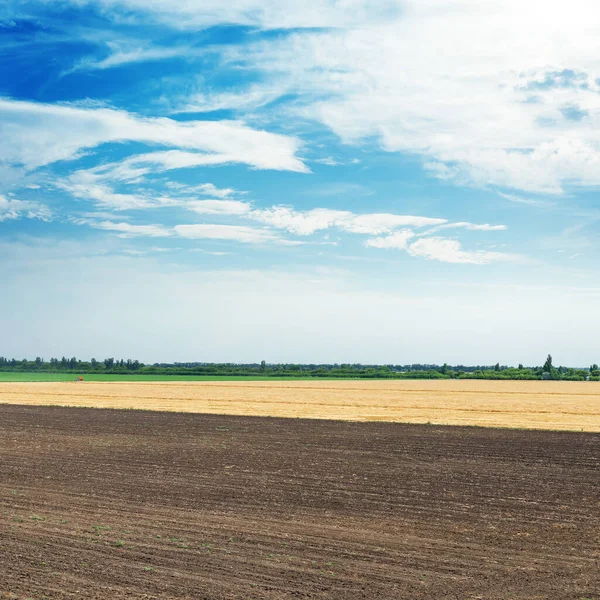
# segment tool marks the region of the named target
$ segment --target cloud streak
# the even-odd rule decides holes
[[[350,233],[376,235],[388,232],[402,226],[421,227],[446,223],[445,219],[406,215],[400,215],[380,213],[368,214],[355,214],[351,212],[322,208],[318,208],[307,211],[297,211],[285,205],[281,205],[265,209],[252,211],[249,216],[253,219],[298,235],[311,235],[318,231],[326,230],[334,227]]]
[[[412,256],[449,263],[460,264],[474,264],[478,265],[487,264],[491,262],[516,262],[521,258],[512,254],[479,250],[475,251],[464,251],[459,241],[455,240],[437,237],[422,238],[411,244],[407,248],[408,253]]]
[[[398,13],[402,3],[398,0],[379,0],[375,4],[366,0],[306,0],[300,5],[283,3],[278,0],[229,0],[226,4],[219,0],[179,0],[175,2],[168,0],[70,0],[74,4],[84,4],[95,6],[110,18],[120,21],[125,16],[131,20],[160,22],[179,29],[200,29],[222,24],[232,24],[270,29],[355,27],[368,22],[380,21]]]
[[[174,227],[174,231],[180,236],[185,238],[197,240],[212,240],[231,241],[248,244],[269,244],[295,245],[299,243],[281,238],[275,233],[269,230],[245,226],[233,225],[209,224],[191,224],[189,225],[178,225]]]
[[[26,201],[8,198],[0,193],[0,222],[10,220],[15,220],[23,218],[36,219],[44,221],[48,221],[52,220],[53,216],[52,212],[49,207],[41,203],[30,201]]]
[[[139,142],[178,149],[138,156],[128,164],[135,165],[157,166],[165,170],[211,164],[242,163],[258,169],[288,170],[305,173],[309,170],[296,155],[302,144],[297,138],[254,129],[239,121],[177,121],[167,118],[154,118],[142,117],[125,111],[108,108],[85,108],[68,105],[46,104],[6,99],[0,99],[0,137],[11,140],[10,144],[0,144],[0,162],[12,166],[22,166],[30,170],[59,161],[75,159],[82,152],[110,142]]]
[[[153,238],[168,237],[173,234],[170,231],[159,225],[134,225],[124,222],[117,223],[110,221],[100,221],[102,222],[86,221],[90,226],[97,229],[114,232],[118,232],[118,236],[122,238],[140,237],[149,237]]]
[[[79,61],[70,69],[62,74],[65,75],[80,71],[107,70],[137,63],[167,60],[175,58],[189,59],[190,57],[199,55],[203,51],[189,47],[145,47],[132,45],[131,43],[123,45],[113,42],[106,42],[111,54],[102,59],[86,58]]]
[[[430,235],[442,229],[461,229],[471,231],[494,232],[506,230],[504,225],[475,224],[467,222],[450,223],[443,219],[415,216],[387,214],[355,214],[349,211],[338,211],[327,209],[314,209],[307,211],[296,211],[287,206],[274,206],[268,209],[253,209],[251,203],[237,200],[223,199],[200,200],[181,201],[180,206],[205,217],[233,218],[237,220],[260,222],[262,227],[250,226],[245,224],[213,223],[180,224],[170,228],[154,225],[138,225],[110,220],[100,221],[86,218],[75,220],[78,224],[116,233],[121,237],[166,237],[173,235],[192,240],[215,240],[248,244],[300,245],[315,242],[315,240],[289,239],[280,235],[281,231],[302,238],[310,237],[318,232],[334,228],[348,234],[361,235],[376,235],[363,242],[366,248],[403,250],[412,256],[449,263],[484,264],[501,261],[516,262],[522,258],[513,254],[485,251],[465,251],[457,240]],[[442,223],[424,231],[426,226]]]

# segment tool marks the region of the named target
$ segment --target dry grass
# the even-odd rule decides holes
[[[383,421],[587,431],[600,433],[600,385],[593,382],[441,381],[342,381],[167,382],[123,383],[118,382],[50,383],[0,383],[0,403],[43,405],[86,406],[105,408],[129,408],[202,413],[288,417],[300,417],[362,421]]]

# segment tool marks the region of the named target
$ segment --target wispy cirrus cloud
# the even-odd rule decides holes
[[[291,246],[303,244],[304,242],[284,238],[277,231],[266,228],[238,225],[210,223],[181,224],[170,227],[155,224],[147,225],[134,224],[112,220],[96,220],[92,218],[74,218],[73,222],[78,225],[85,226],[115,234],[119,238],[127,239],[132,238],[165,238],[175,236],[191,240],[207,240],[259,245],[286,245]],[[140,253],[146,251],[134,251]]]
[[[188,185],[167,181],[164,186],[168,188],[168,194],[153,187],[138,185],[144,181],[145,176],[151,173],[151,169],[134,167],[131,162],[125,161],[121,163],[113,163],[90,169],[76,171],[67,177],[55,180],[53,184],[56,188],[66,191],[76,199],[91,201],[100,208],[121,211],[183,206],[200,214],[242,214],[250,210],[250,205],[241,201],[228,199],[232,195],[244,194],[230,188],[219,188],[211,183]],[[119,185],[123,192],[115,191]],[[207,196],[211,199],[199,199]]]
[[[263,89],[271,82],[273,91],[285,80],[292,86],[286,93],[295,94],[296,102],[288,108],[288,114],[317,121],[331,129],[346,143],[360,145],[375,138],[383,150],[421,156],[431,175],[457,184],[481,187],[497,186],[549,194],[562,194],[567,187],[600,185],[600,69],[594,42],[600,30],[600,14],[592,0],[575,0],[575,4],[530,2],[525,10],[519,0],[467,0],[452,4],[438,0],[404,0],[401,12],[384,23],[367,20],[363,27],[314,32],[298,32],[281,39],[261,41],[250,48],[229,50],[225,60],[260,70]],[[540,10],[544,15],[543,27],[539,21]],[[510,43],[506,43],[506,31],[510,31]]]
[[[510,202],[531,206],[539,208],[551,208],[557,205],[555,202],[547,200],[541,200],[536,198],[526,197],[521,196],[521,195],[506,193],[499,192],[499,195]]]
[[[369,239],[365,242],[365,246],[367,247],[383,249],[400,249],[404,250],[407,249],[409,241],[416,236],[413,230],[402,230],[387,236]]]
[[[307,242],[280,236],[280,231],[302,238],[332,229],[348,234],[373,236],[364,243],[365,248],[405,250],[412,256],[452,263],[485,264],[498,261],[515,261],[519,258],[512,254],[479,250],[473,251],[463,250],[460,241],[431,235],[442,230],[461,230],[477,232],[497,232],[507,230],[505,225],[480,224],[463,221],[452,222],[442,218],[388,213],[371,213],[359,214],[348,211],[320,208],[301,211],[287,205],[276,205],[266,208],[255,208],[252,201],[235,199],[235,195],[244,194],[231,188],[218,188],[209,182],[192,186],[172,182],[169,186],[176,194],[169,196],[158,194],[153,197],[143,190],[139,193],[115,193],[109,185],[111,180],[124,180],[128,184],[140,182],[147,173],[132,169],[130,164],[117,163],[75,173],[65,186],[73,194],[80,193],[101,206],[117,210],[148,209],[160,207],[179,206],[204,217],[235,219],[238,223],[209,223],[179,224],[170,229],[145,225],[136,226],[126,222],[80,220],[80,224],[88,224],[93,228],[116,232],[122,237],[144,236],[157,237],[175,235],[194,240],[216,240],[249,244],[299,245]],[[242,223],[250,221],[260,223],[262,227],[251,226]],[[203,195],[217,195],[217,198],[202,198]],[[92,183],[85,183],[88,177]]]
[[[0,194],[0,222],[10,220],[15,220],[23,218],[34,219],[45,221],[49,221],[53,219],[53,214],[50,208],[43,204],[38,202],[21,200],[10,198]]]
[[[211,183],[205,183],[194,185],[183,184],[179,182],[170,181],[165,184],[168,188],[187,194],[199,194],[203,196],[208,196],[212,198],[218,198],[222,199],[246,194],[247,192],[236,190],[232,188],[220,188]]]
[[[105,58],[86,57],[76,62],[74,66],[63,73],[65,75],[80,71],[105,70],[138,63],[165,60],[176,58],[188,59],[206,52],[189,46],[172,46],[164,47],[152,46],[148,47],[147,43],[138,45],[131,42],[122,43],[110,41],[106,43],[109,53]]]
[[[250,218],[299,235],[310,235],[316,232],[335,227],[350,233],[379,235],[403,226],[421,227],[446,223],[445,219],[408,215],[382,214],[355,214],[349,211],[343,211],[324,208],[318,208],[307,211],[297,211],[290,207],[282,205],[260,210],[251,211]]]
[[[174,231],[180,236],[185,238],[199,240],[214,240],[231,241],[249,244],[269,244],[294,245],[301,244],[301,242],[284,239],[271,230],[253,227],[236,225],[208,224],[188,224],[174,226]]]
[[[106,16],[118,22],[122,20],[160,22],[178,29],[200,29],[222,24],[231,24],[263,28],[263,29],[330,28],[359,26],[367,22],[377,22],[399,13],[402,3],[398,0],[380,0],[375,4],[366,0],[306,0],[300,5],[282,3],[277,0],[230,0],[226,3],[216,0],[181,0],[174,2],[167,0],[66,0],[72,4],[93,6]],[[24,0],[24,6],[39,4],[39,0]]]
[[[493,262],[519,262],[524,258],[515,254],[478,250],[472,251],[463,249],[461,242],[457,240],[430,235],[434,230],[421,234],[409,229],[405,229],[386,236],[373,238],[365,241],[365,246],[370,248],[404,250],[411,256],[448,263],[484,265]]]
[[[117,232],[119,237],[123,238],[140,237],[149,237],[153,238],[168,237],[173,233],[161,225],[135,225],[125,222],[101,221],[86,221],[93,228],[113,232]]]
[[[480,265],[492,262],[515,262],[521,260],[521,257],[513,254],[479,250],[473,251],[464,251],[460,242],[456,240],[437,237],[423,237],[407,246],[408,253],[412,256],[449,263],[454,263],[475,264]]]
[[[598,186],[600,167],[600,66],[596,60],[595,40],[600,28],[600,19],[593,0],[576,0],[570,5],[532,0],[525,11],[518,0],[464,0],[451,6],[440,0],[387,0],[383,2],[311,0],[298,8],[268,0],[235,0],[229,3],[155,0],[71,0],[78,5],[92,6],[109,19],[158,22],[173,29],[210,27],[221,24],[249,25],[261,29],[290,29],[289,33],[273,37],[256,36],[257,42],[221,46],[222,70],[243,68],[257,76],[244,87],[192,89],[181,102],[182,110],[210,111],[229,107],[242,113],[259,109],[283,98],[278,117],[315,120],[329,128],[345,142],[358,145],[375,139],[383,150],[420,156],[430,175],[458,184],[482,187],[496,186],[559,195],[569,186]],[[126,40],[112,44],[110,55],[92,63],[98,68],[175,56],[182,49],[172,46],[146,48]],[[278,166],[258,158],[240,160],[233,152],[210,150],[211,160],[241,161],[259,168],[307,170],[289,157]],[[20,4],[23,12],[40,4],[32,0]],[[540,9],[544,15],[544,27],[539,24]],[[505,32],[510,30],[510,43],[506,43]],[[196,148],[179,148],[198,153]]]
[[[468,222],[453,222],[451,223],[445,223],[427,231],[426,234],[430,234],[441,230],[454,229],[462,229],[470,231],[480,231],[484,232],[495,231],[503,231],[507,229],[506,225],[479,224]]]
[[[503,226],[480,225],[464,222],[448,224],[447,219],[414,215],[402,215],[387,213],[358,214],[348,211],[320,208],[302,211],[287,205],[276,205],[266,208],[255,208],[252,202],[231,198],[244,193],[228,188],[219,188],[209,183],[190,186],[171,182],[168,187],[174,192],[168,195],[156,192],[150,193],[145,188],[133,189],[127,188],[127,193],[116,192],[113,187],[115,181],[130,184],[141,183],[150,170],[140,166],[158,154],[161,158],[155,163],[164,166],[164,155],[179,154],[175,153],[157,153],[132,157],[120,163],[111,163],[92,169],[77,171],[66,179],[56,184],[78,198],[85,198],[104,208],[116,210],[147,209],[174,206],[180,206],[201,215],[213,215],[234,216],[261,223],[269,227],[300,236],[307,236],[333,228],[352,234],[381,235],[402,227],[445,227],[490,230],[502,229]],[[218,198],[201,198],[208,195]]]
[[[364,241],[365,248],[403,250],[412,256],[449,263],[484,264],[501,261],[516,262],[523,258],[513,254],[478,250],[473,251],[463,250],[461,243],[457,240],[430,235],[442,228],[489,232],[504,231],[506,226],[479,225],[467,222],[447,223],[444,219],[390,214],[355,214],[348,211],[336,211],[328,209],[313,209],[309,211],[295,211],[287,206],[275,206],[268,209],[253,209],[250,202],[225,199],[212,199],[190,201],[182,205],[189,210],[205,217],[233,218],[237,220],[259,222],[263,226],[223,223],[203,223],[181,224],[168,228],[156,225],[135,225],[125,222],[115,222],[114,218],[102,221],[85,218],[76,219],[76,223],[111,232],[116,232],[119,237],[167,237],[173,235],[192,240],[212,240],[259,245],[299,245],[310,243],[298,238],[306,238],[318,232],[335,228],[348,234],[361,235],[377,235]],[[442,222],[432,229],[422,230],[426,226]],[[293,239],[281,235],[282,231],[297,237]],[[98,213],[98,218],[105,213]]]
[[[213,199],[209,200],[193,200],[185,203],[185,208],[201,215],[226,215],[241,216],[252,215],[251,206],[249,203],[237,200],[222,200]]]
[[[258,169],[288,170],[308,173],[307,167],[296,155],[302,144],[297,138],[254,129],[238,121],[177,121],[167,118],[149,118],[110,108],[84,108],[71,105],[43,104],[34,102],[0,99],[0,135],[12,143],[0,145],[0,164],[25,167],[30,170],[59,161],[76,158],[79,153],[109,142],[142,142],[176,149],[139,156],[124,166],[157,165],[165,169],[183,168],[209,164],[242,163]]]
[[[275,85],[268,85],[256,84],[252,85],[241,94],[237,89],[230,91],[202,91],[194,93],[178,101],[176,105],[176,112],[209,112],[221,110],[233,110],[237,111],[254,110],[265,106],[277,100],[291,89],[290,85],[283,83]]]
[[[93,202],[103,209],[116,210],[125,210],[147,208],[157,206],[154,202],[143,195],[133,194],[124,194],[115,192],[112,188],[107,185],[89,181],[76,180],[71,180],[55,184],[62,189],[69,192],[76,200],[86,199]]]

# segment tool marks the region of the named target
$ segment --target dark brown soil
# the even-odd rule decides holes
[[[0,598],[189,599],[503,599],[600,599],[600,435],[592,434],[239,417],[147,412],[0,405]]]

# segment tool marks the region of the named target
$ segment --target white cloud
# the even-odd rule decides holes
[[[77,196],[78,191],[89,199],[115,210],[150,208],[161,206],[182,206],[196,214],[232,217],[259,222],[272,229],[252,227],[246,225],[218,224],[209,223],[177,225],[173,230],[176,234],[189,239],[213,239],[254,244],[274,243],[287,245],[302,244],[300,241],[281,238],[273,229],[279,229],[298,236],[308,236],[317,232],[334,228],[353,234],[383,236],[370,239],[365,242],[366,247],[385,249],[406,249],[411,255],[453,263],[485,264],[494,261],[516,259],[513,255],[503,253],[480,251],[471,252],[463,251],[459,241],[436,237],[430,237],[433,232],[443,229],[460,229],[489,232],[506,230],[506,226],[463,222],[448,223],[445,219],[408,215],[399,215],[383,213],[357,214],[347,211],[318,208],[307,211],[296,211],[291,207],[283,205],[253,210],[251,203],[237,200],[225,199],[207,199],[195,200],[188,197],[175,198],[160,196],[156,198],[142,195],[114,193],[107,184],[76,184],[73,180],[90,178],[94,181],[101,176],[89,171],[80,171],[73,175],[70,182],[63,186]],[[170,236],[170,231],[157,226],[137,226],[126,223],[115,223],[110,220],[100,222],[81,219],[79,224],[88,224],[95,228],[120,232],[123,238],[135,235],[156,236]],[[214,191],[215,187],[211,183],[198,186],[200,193]],[[433,228],[418,233],[413,230],[428,226]],[[409,245],[411,239],[419,236],[427,236]],[[234,190],[224,189],[222,194],[225,198]],[[187,189],[176,185],[176,190]]]
[[[119,20],[126,15],[128,19],[135,17],[157,20],[178,28],[204,28],[226,23],[259,27],[268,29],[337,27],[360,26],[367,22],[385,19],[397,13],[401,5],[400,0],[379,0],[375,4],[366,0],[306,0],[300,4],[284,2],[277,0],[230,0],[224,3],[220,0],[179,0],[175,2],[168,0],[70,0],[79,4],[96,4],[105,14]]]
[[[286,206],[276,206],[266,209],[252,211],[251,218],[277,228],[286,230],[297,235],[311,235],[317,231],[326,229],[339,223],[341,220],[352,216],[352,213],[324,208],[319,208],[304,212],[300,212]]]
[[[219,188],[211,183],[207,183],[191,186],[175,182],[168,182],[167,186],[173,189],[182,191],[188,194],[196,194],[209,196],[213,198],[218,198],[222,199],[227,198],[233,195],[238,195],[245,194],[245,192],[240,192],[231,188]]]
[[[240,91],[205,90],[186,99],[197,111],[221,108],[256,109],[288,93],[295,96],[286,113],[318,120],[350,144],[376,138],[383,149],[420,155],[430,175],[461,184],[504,187],[558,195],[570,186],[600,185],[600,61],[595,43],[600,32],[600,15],[595,0],[575,0],[565,3],[530,0],[525,8],[520,0],[456,0],[386,0],[374,4],[365,0],[310,0],[297,6],[275,0],[235,0],[231,2],[183,0],[76,0],[95,4],[114,19],[151,18],[176,27],[206,27],[229,22],[266,28],[322,28],[276,37],[250,46],[221,48],[227,65],[248,67],[260,73],[259,81]],[[1,134],[18,135],[8,151],[2,148],[0,159],[30,167],[67,158],[106,141],[133,140],[175,147],[193,156],[172,157],[171,164],[195,165],[243,162],[254,167],[306,171],[306,166],[297,158],[298,140],[255,131],[239,123],[177,122],[166,119],[145,119],[110,109],[84,109],[16,103],[7,109],[6,101],[0,105]],[[182,49],[120,45],[98,67],[174,55]],[[22,123],[32,122],[30,137]],[[259,143],[257,136],[262,134],[270,139]]]
[[[171,252],[175,250],[180,250],[180,248],[151,247],[149,247],[144,250],[130,249],[125,249],[120,252],[123,254],[134,256],[147,256],[154,253],[159,253],[159,254]],[[137,237],[135,236],[131,236],[121,235],[122,238],[127,237]]]
[[[370,239],[365,242],[365,246],[384,249],[388,249],[392,248],[397,249],[406,249],[408,245],[408,241],[415,236],[414,232],[410,230],[402,230],[388,236]]]
[[[190,250],[193,252],[198,252],[214,256],[228,256],[233,254],[232,252],[216,251],[208,251],[203,249],[195,248]]]
[[[226,59],[262,71],[264,86],[286,80],[299,99],[288,112],[322,122],[345,142],[358,144],[375,137],[384,150],[420,155],[432,175],[461,184],[505,187],[560,195],[567,186],[595,186],[600,184],[600,65],[597,50],[600,16],[595,0],[574,0],[570,3],[535,0],[459,0],[403,0],[400,15],[377,24],[367,18],[362,27],[302,33],[258,43],[252,49],[230,50]]]
[[[171,163],[167,162],[173,156],[171,152],[132,156],[120,162],[103,164],[94,168],[79,170],[66,177],[55,181],[54,185],[58,188],[66,191],[76,198],[90,200],[105,208],[116,210],[140,209],[184,205],[198,212],[210,209],[212,203],[213,213],[226,211],[228,206],[233,215],[248,211],[247,205],[240,201],[232,201],[228,204],[222,201],[233,195],[244,194],[230,188],[219,188],[210,183],[201,184],[192,186],[171,181],[167,181],[164,185],[175,192],[173,196],[162,194],[155,190],[139,187],[135,188],[129,187],[122,193],[115,192],[115,185],[120,184],[130,185],[142,183],[146,175],[169,168]],[[218,200],[195,201],[197,196],[215,196]],[[149,166],[142,165],[159,165],[153,169]]]
[[[236,158],[230,155],[182,151],[180,149],[134,155],[117,162],[103,164],[86,170],[77,171],[72,178],[83,178],[89,181],[107,181],[133,183],[139,183],[148,175],[179,169],[185,169],[204,166],[212,166],[238,162]],[[174,182],[167,182],[169,188],[190,194],[209,195],[224,198],[237,192],[229,187],[221,189],[209,183],[191,186]]]
[[[94,174],[87,171],[79,171],[67,178],[56,183],[57,187],[68,192],[77,199],[91,200],[101,207],[114,210],[124,210],[150,208],[156,206],[158,202],[155,202],[144,193],[116,193],[110,185],[103,183],[97,183],[98,179]]]
[[[463,251],[460,242],[455,240],[437,237],[420,238],[408,246],[407,251],[411,256],[422,257],[432,260],[437,260],[442,262],[453,263],[486,264],[492,262],[504,261],[513,262],[520,258],[515,255],[505,253],[482,251]]]
[[[504,225],[477,224],[466,222],[458,222],[440,226],[443,228],[463,228],[468,230],[477,231],[502,231],[508,228]]]
[[[124,160],[117,166],[116,173],[118,173],[120,169],[124,169],[124,179],[128,174],[128,170],[131,169],[134,175],[138,168],[141,174],[146,174],[155,171],[166,171],[170,170],[191,168],[199,166],[204,166],[215,165],[239,162],[233,155],[224,153],[208,153],[192,152],[177,150],[168,150],[170,151],[148,153],[134,156]]]
[[[452,223],[448,223],[440,225],[432,229],[428,230],[425,234],[430,234],[436,231],[447,229],[463,229],[471,231],[503,231],[508,228],[504,225],[476,224],[468,222],[456,222]]]
[[[37,219],[45,221],[52,221],[52,211],[45,205],[37,202],[12,199],[0,194],[0,222],[8,220],[14,220],[22,218]]]
[[[459,169],[455,167],[451,167],[441,162],[434,162],[436,161],[428,162],[427,161],[423,163],[424,170],[434,177],[441,180],[451,180],[458,177],[460,173]]]
[[[197,189],[199,194],[217,191],[222,197],[218,199],[195,199],[190,196],[175,197],[152,195],[147,192],[128,194],[115,193],[108,184],[97,182],[114,176],[115,166],[104,167],[75,173],[61,185],[76,196],[81,196],[113,210],[140,209],[170,206],[180,206],[201,215],[210,215],[254,221],[267,225],[270,229],[234,224],[180,224],[173,229],[180,236],[192,239],[215,239],[257,244],[271,243],[292,245],[304,242],[281,238],[273,229],[279,229],[298,236],[309,236],[317,232],[335,228],[352,234],[381,236],[366,241],[365,247],[405,249],[414,256],[421,256],[446,262],[483,264],[496,260],[512,260],[511,255],[486,251],[468,252],[462,250],[459,242],[431,236],[433,232],[443,229],[460,229],[489,232],[506,230],[506,225],[475,224],[468,222],[448,223],[446,219],[409,215],[382,213],[361,214],[318,207],[307,211],[297,211],[290,206],[280,205],[254,210],[250,202],[228,199],[235,191],[228,188],[220,189],[211,184],[202,184],[193,188],[177,183],[169,186],[179,192]],[[79,222],[100,229],[119,231],[125,236],[140,235],[156,236],[169,235],[166,230],[152,226],[135,226],[124,223],[115,224],[111,220],[100,222],[83,219]],[[408,246],[409,239],[419,236],[428,236],[423,239]],[[412,229],[433,228],[417,233]],[[122,176],[117,166],[117,179]]]
[[[342,227],[347,231],[354,233],[374,235],[379,235],[385,233],[390,232],[396,228],[405,226],[418,228],[432,225],[436,225],[446,223],[445,219],[406,215],[401,215],[381,213],[375,213],[373,214],[355,215]]]
[[[56,183],[57,187],[67,190],[77,198],[90,200],[102,207],[117,210],[142,209],[173,206],[181,206],[199,214],[234,216],[254,221],[301,236],[308,236],[320,231],[337,228],[348,233],[367,235],[380,235],[392,232],[400,227],[444,227],[448,220],[442,218],[384,213],[358,214],[346,211],[323,208],[317,208],[306,211],[299,211],[287,205],[277,205],[261,209],[252,209],[251,202],[229,199],[233,195],[246,194],[230,188],[218,188],[210,183],[193,186],[172,182],[166,185],[177,194],[171,196],[152,193],[145,189],[139,189],[126,193],[116,192],[112,186],[113,182],[139,183],[150,170],[139,166],[155,160],[163,168],[171,168],[171,157],[176,157],[178,165],[184,164],[179,159],[188,153],[173,151],[134,156],[118,163],[111,163],[90,169],[77,171],[67,178]],[[486,230],[504,229],[504,226],[479,225],[464,222],[446,225],[451,227]],[[218,198],[196,199],[198,195],[214,195]]]
[[[406,215],[399,215],[380,213],[358,215],[351,212],[322,208],[318,208],[302,212],[283,205],[261,210],[252,211],[249,216],[253,219],[298,235],[310,235],[318,231],[335,227],[350,233],[377,235],[391,231],[402,226],[420,227],[444,223],[445,219],[434,218]]]
[[[185,58],[199,54],[196,49],[188,47],[136,47],[129,44],[122,44],[115,42],[108,42],[107,45],[110,50],[110,54],[106,58],[98,60],[86,58],[77,63],[64,74],[82,70],[104,70],[118,67],[123,65],[143,62],[163,60],[180,57]]]
[[[186,98],[177,108],[177,112],[208,112],[220,110],[254,110],[264,106],[276,100],[287,92],[290,86],[282,82],[277,85],[253,85],[246,89],[242,95],[239,91],[223,91],[195,93]]]
[[[281,243],[285,244],[289,242],[280,238],[273,232],[269,230],[245,226],[212,224],[191,224],[187,225],[178,225],[174,227],[174,231],[182,237],[190,239],[206,239],[232,241],[253,244],[276,243]]]
[[[510,202],[532,206],[539,208],[550,208],[557,205],[553,202],[545,200],[541,200],[528,197],[524,197],[514,194],[505,193],[499,192],[499,195]]]
[[[86,223],[94,228],[108,231],[119,232],[119,237],[126,238],[142,236],[145,237],[167,237],[171,235],[171,232],[167,229],[159,225],[134,225],[124,222],[119,223],[110,221],[104,221],[98,222],[90,221]]]
[[[465,222],[461,222],[439,226],[423,234],[417,234],[409,229],[398,231],[390,235],[370,239],[365,242],[366,247],[382,249],[395,249],[406,250],[411,256],[452,263],[486,264],[491,262],[502,261],[514,262],[520,260],[518,256],[506,253],[483,251],[467,251],[463,250],[460,242],[456,240],[438,237],[421,237],[415,241],[411,241],[420,235],[428,235],[439,229],[453,227],[487,231],[494,230],[504,230],[504,226],[477,225]]]
[[[142,155],[125,165],[157,165],[164,169],[182,168],[207,164],[244,163],[256,168],[308,172],[307,167],[295,156],[301,145],[297,138],[254,129],[238,121],[192,121],[180,122],[165,118],[151,118],[141,117],[124,111],[106,108],[84,108],[67,105],[54,105],[4,99],[0,99],[0,137],[11,142],[0,145],[0,163],[32,169],[58,161],[76,158],[80,152],[108,142],[133,141],[181,149]]]
[[[324,158],[314,159],[314,162],[328,166],[339,166],[343,164],[343,163],[337,160],[332,157],[326,157]]]
[[[201,200],[186,202],[185,207],[190,210],[199,214],[228,215],[245,216],[250,210],[250,205],[245,202],[233,200]]]

